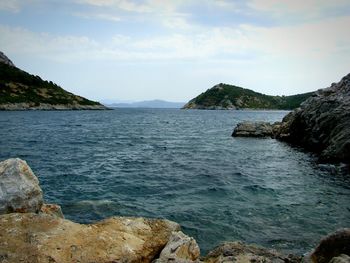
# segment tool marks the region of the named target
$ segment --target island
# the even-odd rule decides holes
[[[0,52],[0,110],[106,110],[108,108],[98,102],[92,101],[80,96],[70,93],[51,81],[47,81],[42,79],[38,76],[30,74],[16,67],[13,63],[4,53]]]
[[[302,102],[313,95],[313,92],[306,93],[289,96],[271,96],[256,92],[252,90],[227,84],[220,83],[211,88],[189,101],[182,109],[194,109],[217,110],[253,109],[262,109],[285,110],[291,110],[299,107]]]

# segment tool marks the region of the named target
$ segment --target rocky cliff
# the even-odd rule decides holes
[[[102,110],[107,108],[101,104],[73,94],[63,89],[51,81],[44,81],[39,76],[35,76],[19,69],[0,51],[0,110],[86,110]]]
[[[312,95],[312,93],[308,93],[289,96],[270,96],[239,87],[231,85],[220,83],[191,100],[182,108],[187,109],[196,109],[219,110],[242,109],[270,109],[289,110],[300,106],[300,104]]]
[[[177,223],[163,219],[154,219],[127,217],[112,217],[93,224],[80,224],[64,219],[59,205],[44,204],[42,193],[35,175],[25,161],[18,159],[10,159],[0,163],[0,262],[13,263],[23,262],[30,263],[101,263],[124,262],[136,263],[140,262],[167,263],[222,263],[226,262],[249,263],[300,263],[303,258],[293,255],[284,255],[276,251],[237,242],[228,242],[217,247],[205,257],[200,258],[200,250],[195,240],[183,233]],[[322,240],[319,246],[308,256],[304,258],[304,262],[323,263],[350,262],[350,229],[343,229]]]
[[[270,136],[289,143],[303,147],[308,150],[316,153],[320,156],[320,160],[324,162],[337,162],[350,163],[350,73],[337,83],[333,83],[330,87],[319,90],[303,103],[296,109],[283,118],[282,122],[271,124],[264,124],[265,129],[267,126],[269,132],[265,132],[263,136]],[[238,124],[233,133],[233,136],[255,137],[254,134],[263,126],[256,124],[248,123]]]

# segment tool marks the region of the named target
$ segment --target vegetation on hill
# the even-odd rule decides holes
[[[71,105],[98,106],[102,106],[100,103],[92,101],[68,92],[51,81],[42,80],[39,76],[35,76],[30,74],[15,67],[6,64],[0,63],[0,104],[17,103],[29,103],[37,106],[41,104],[41,103],[55,105]]]
[[[271,96],[255,92],[251,90],[231,85],[221,83],[201,94],[190,101],[183,107],[186,109],[239,109],[243,108],[258,109],[271,109],[290,110],[299,107],[301,103],[311,96],[313,92],[289,96]]]

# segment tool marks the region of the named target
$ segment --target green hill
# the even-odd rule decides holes
[[[251,90],[231,85],[220,83],[191,100],[182,108],[187,109],[269,109],[290,110],[299,107],[301,103],[311,96],[312,96],[313,92],[289,96],[271,96],[255,92]]]
[[[73,94],[65,90],[51,81],[42,80],[39,76],[35,76],[23,71],[16,67],[11,63],[0,63],[0,110],[21,110],[32,109],[47,110],[86,109],[106,109],[106,107],[101,104]],[[6,58],[2,53],[1,55]]]

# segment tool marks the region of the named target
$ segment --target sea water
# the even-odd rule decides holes
[[[194,237],[200,245],[203,254],[222,242],[239,240],[289,252],[303,254],[312,248],[322,236],[339,228],[350,226],[350,177],[331,173],[316,161],[316,157],[302,150],[272,139],[232,138],[231,134],[237,122],[245,120],[274,122],[282,119],[287,112],[283,111],[209,111],[166,109],[118,109],[111,111],[42,111],[0,112],[0,161],[14,156],[26,160],[38,177],[47,203],[56,203],[61,205],[66,218],[87,224],[111,216],[139,216],[170,219],[179,223],[185,233]]]

